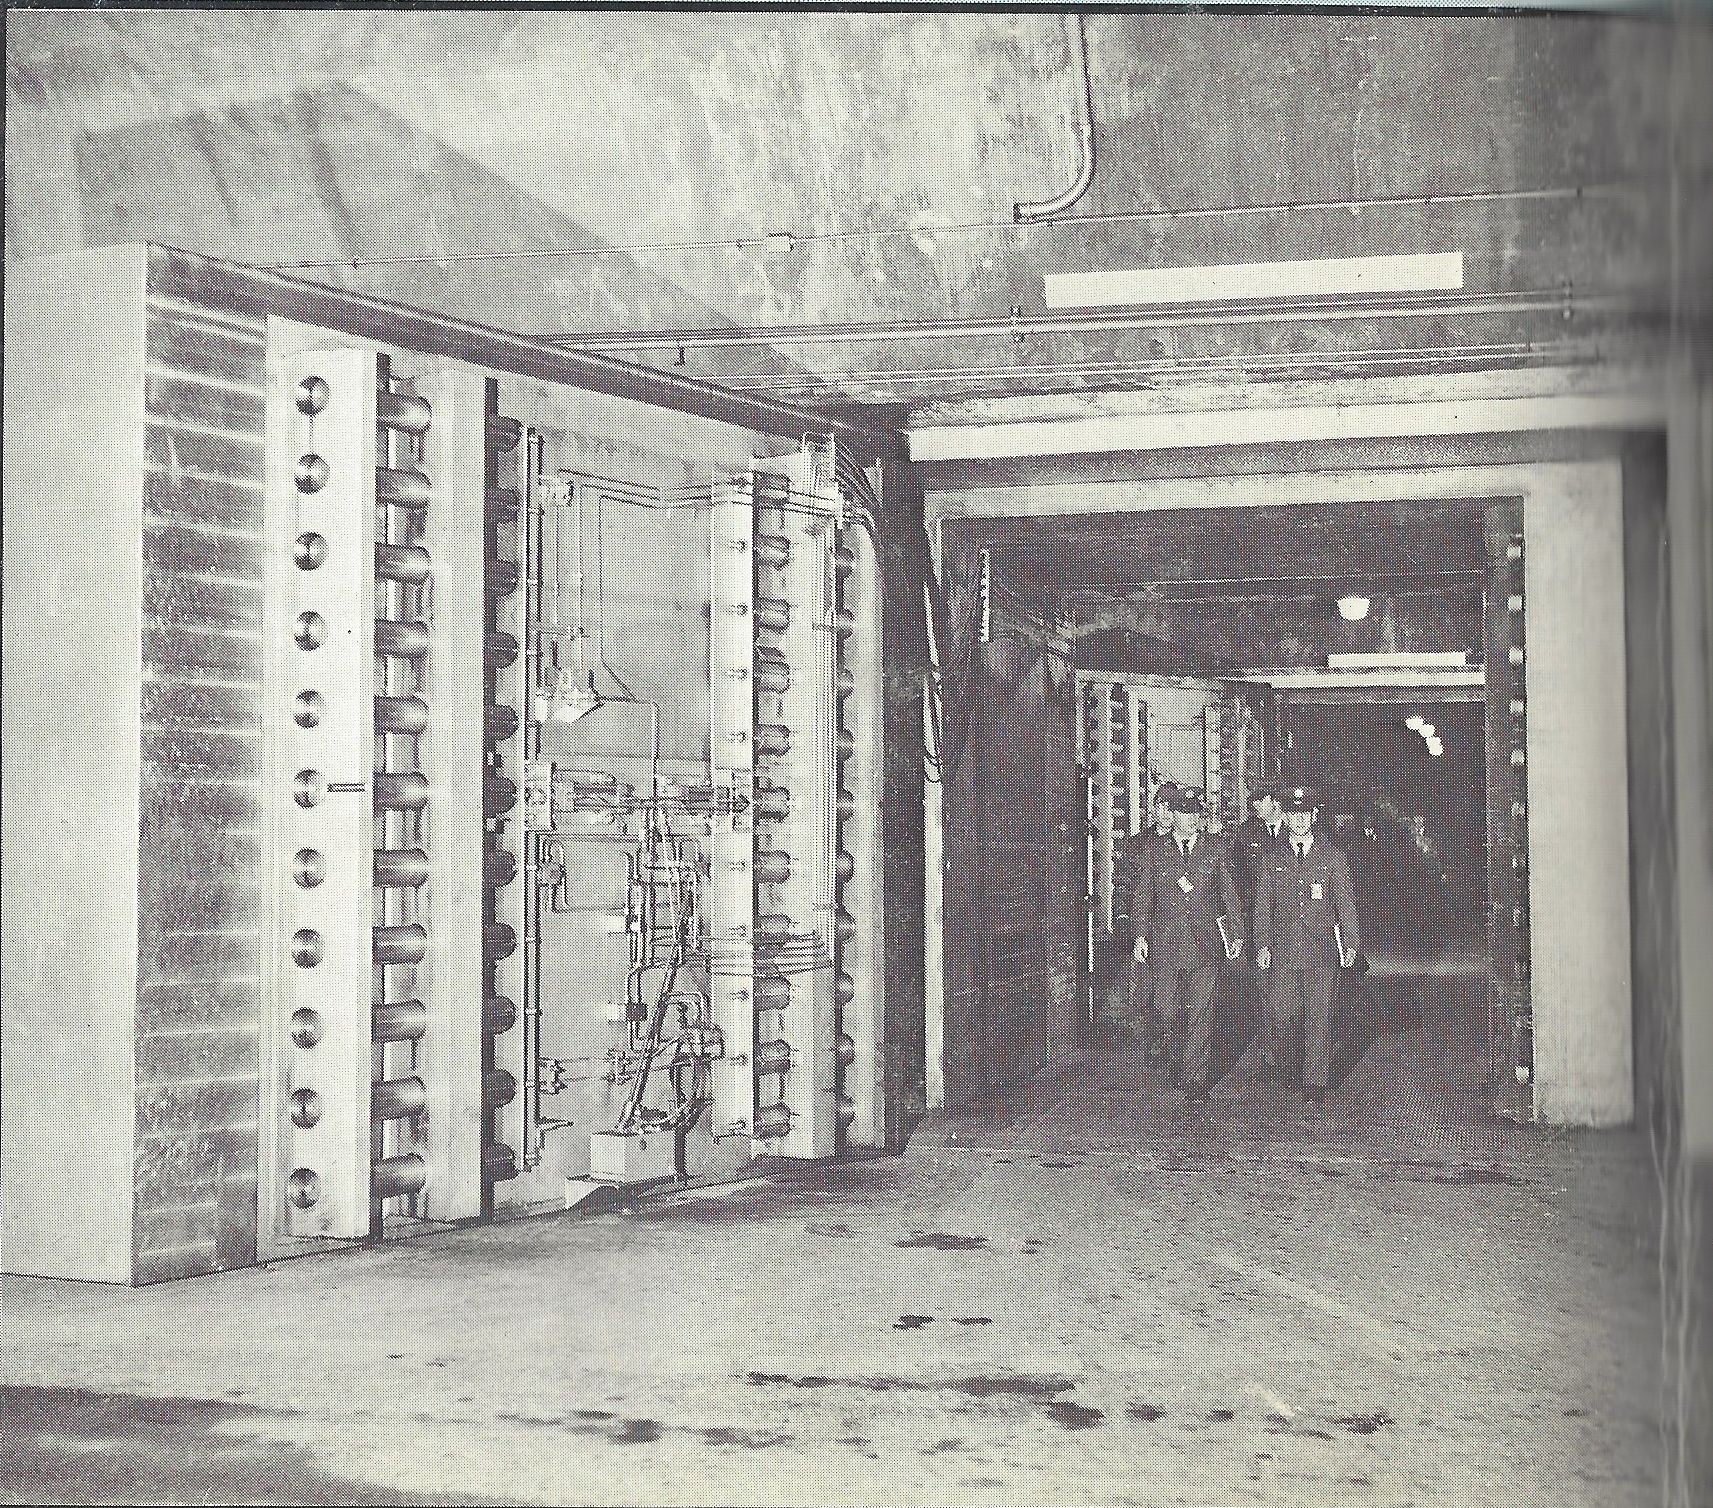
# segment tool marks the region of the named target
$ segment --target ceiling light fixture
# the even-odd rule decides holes
[[[1148,304],[1181,304],[1311,297],[1361,297],[1392,293],[1423,293],[1461,290],[1465,284],[1462,252],[1297,260],[1195,267],[1161,267],[1044,275],[1044,302],[1048,309]]]
[[[1371,603],[1368,597],[1358,594],[1348,594],[1338,599],[1337,606],[1341,618],[1349,623],[1364,620],[1368,615]]]
[[[1416,728],[1419,734],[1430,743],[1436,741],[1436,730],[1434,725],[1424,720]]]

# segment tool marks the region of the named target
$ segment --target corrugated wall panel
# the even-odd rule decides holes
[[[265,326],[260,322],[151,297],[148,309],[142,650],[139,987],[136,1052],[135,1281],[149,1282],[249,1264],[255,1260],[261,891],[259,842]]]

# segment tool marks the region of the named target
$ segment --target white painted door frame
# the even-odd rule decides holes
[[[1014,488],[932,492],[926,500],[937,553],[941,522],[953,519],[991,519],[1168,510],[1521,497],[1529,546],[1531,846],[1531,910],[1537,1118],[1563,1124],[1620,1124],[1632,1118],[1629,861],[1622,557],[1622,479],[1620,462],[1612,460],[1263,474],[1136,481],[1061,482]],[[943,1103],[943,968],[938,900],[941,807],[931,786],[927,814],[930,853],[927,979],[929,1104]],[[1447,433],[1484,432],[1480,422]]]

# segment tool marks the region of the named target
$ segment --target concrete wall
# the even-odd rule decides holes
[[[7,1271],[123,1282],[132,1278],[133,1043],[137,994],[138,669],[143,567],[141,556],[144,285],[137,256],[62,257],[21,270],[9,279],[5,324],[4,705],[3,1010],[0,1070],[4,1131],[0,1141],[0,1241]],[[57,316],[70,300],[85,311],[83,318]]]

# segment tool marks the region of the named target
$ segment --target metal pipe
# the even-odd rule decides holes
[[[375,1082],[371,1087],[370,1107],[372,1120],[387,1120],[403,1118],[421,1113],[426,1106],[426,1085],[420,1077],[411,1076]]]
[[[404,1154],[378,1160],[372,1165],[371,1180],[371,1193],[374,1198],[385,1199],[418,1193],[427,1185],[428,1165],[422,1157],[416,1154]]]
[[[485,853],[483,863],[483,885],[490,889],[499,889],[508,885],[516,878],[517,862],[514,854],[508,849],[495,849]]]
[[[792,864],[790,853],[782,849],[767,849],[756,853],[754,860],[754,872],[756,880],[761,883],[778,884],[786,882],[790,876]]]
[[[484,1006],[484,1031],[490,1035],[501,1035],[510,1030],[516,1023],[518,1014],[516,1005],[509,998],[502,996],[487,997]]]
[[[1189,328],[1217,325],[1281,324],[1308,320],[1409,318],[1417,315],[1448,319],[1488,313],[1564,312],[1624,312],[1636,306],[1633,294],[1570,291],[1560,287],[1502,290],[1456,294],[1403,294],[1358,298],[1315,297],[1289,301],[1255,300],[1209,303],[1192,310],[1046,314],[742,327],[700,327],[541,337],[580,342],[583,350],[613,349],[631,351],[853,343],[989,337],[1013,341],[1020,336]]]
[[[793,1114],[783,1102],[757,1107],[754,1115],[753,1134],[757,1139],[776,1139],[789,1134]]]
[[[381,1042],[416,1040],[423,1036],[427,1027],[427,1010],[422,1002],[413,999],[397,1002],[384,1002],[373,1007],[371,1019],[371,1034],[374,1041]]]
[[[428,579],[431,567],[430,553],[422,547],[379,542],[374,550],[376,575],[384,579],[410,585],[420,585]]]
[[[428,938],[426,930],[418,924],[410,923],[374,927],[372,939],[372,951],[374,962],[381,965],[416,964],[426,956]]]
[[[429,629],[425,623],[377,618],[374,628],[374,651],[379,655],[415,659],[423,657],[428,653],[430,642]]]
[[[425,399],[413,394],[383,389],[377,392],[376,419],[379,424],[397,432],[410,435],[420,435],[428,429],[431,421],[431,407]]]
[[[734,239],[612,243],[585,246],[411,254],[388,257],[288,262],[265,269],[270,272],[335,268],[354,272],[362,268],[597,257],[668,251],[755,250],[774,243],[783,248],[987,232],[1014,234],[1020,226],[1013,221],[977,221],[900,225],[823,232],[757,233]],[[1632,184],[1595,184],[1572,186],[1322,200],[1278,201],[1249,205],[1097,212],[1059,216],[1035,223],[1034,228],[1171,221],[1317,211],[1356,213],[1377,209],[1567,201],[1576,203],[1636,199],[1639,190]]]
[[[418,735],[426,728],[428,721],[428,706],[419,696],[375,696],[374,701],[374,731],[384,734]]]
[[[377,466],[375,481],[377,501],[387,505],[411,509],[420,509],[427,506],[431,495],[430,479],[421,472],[411,468],[399,469]]]
[[[373,884],[377,887],[416,888],[425,883],[428,876],[428,855],[419,848],[375,850],[373,857]]]
[[[758,784],[753,796],[753,809],[756,817],[777,821],[784,820],[790,816],[791,798],[788,788],[770,784]]]
[[[427,776],[415,771],[394,772],[377,770],[374,775],[374,805],[384,810],[397,811],[420,811],[427,805],[429,796]]]
[[[1072,52],[1079,88],[1079,142],[1081,161],[1077,177],[1067,190],[1048,200],[1013,204],[1013,220],[1018,223],[1030,223],[1051,217],[1078,201],[1091,185],[1095,168],[1092,97],[1088,66],[1086,34],[1082,12],[1078,11],[1065,20],[1074,26]]]

